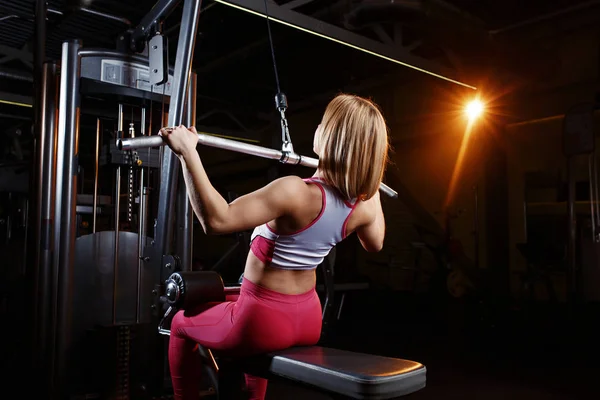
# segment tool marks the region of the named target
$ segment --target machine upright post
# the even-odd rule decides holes
[[[73,271],[75,251],[77,176],[79,130],[80,84],[80,61],[79,50],[81,46],[81,42],[77,40],[63,42],[62,49],[60,91],[57,147],[55,233],[56,238],[54,260],[56,266],[55,270],[54,283],[57,302],[56,307],[55,358],[56,369],[53,381],[55,385],[53,389],[56,395],[51,398],[65,398],[69,373],[68,367],[71,356],[71,338],[73,295]]]
[[[192,270],[193,256],[193,211],[187,193],[187,189],[182,174],[179,174],[178,185],[177,228],[178,226],[177,248],[177,252],[181,259],[182,271]],[[184,120],[184,126],[189,127],[195,125],[196,117],[196,74],[192,73],[190,77]]]
[[[29,278],[32,283],[30,295],[31,303],[26,304],[31,310],[33,327],[32,332],[31,360],[34,372],[41,365],[40,361],[45,358],[45,345],[40,342],[48,337],[41,336],[40,306],[39,296],[40,290],[40,278],[41,266],[40,261],[44,256],[44,250],[38,245],[41,234],[41,227],[42,204],[41,199],[43,190],[42,175],[43,171],[41,168],[44,158],[42,154],[44,150],[44,116],[45,110],[44,105],[47,87],[44,77],[44,69],[46,34],[46,25],[47,3],[42,0],[37,0],[35,4],[35,36],[33,57],[34,121],[33,160],[29,176],[29,187],[27,199],[27,207],[22,211],[25,218],[25,242],[23,248],[23,257],[22,272]],[[41,371],[46,371],[43,366]],[[33,253],[31,258],[29,252]]]
[[[183,120],[185,100],[188,93],[187,89],[189,81],[200,12],[200,0],[185,0],[184,2],[174,71],[174,75],[168,115],[168,126],[179,126]],[[165,281],[171,272],[162,265],[162,258],[171,252],[171,245],[173,234],[173,226],[172,219],[176,197],[177,179],[179,172],[179,164],[177,159],[169,148],[165,146],[162,160],[156,229],[155,244],[153,249],[152,270],[157,272],[156,281]]]
[[[58,87],[58,66],[54,63],[45,63],[43,69],[42,82],[41,115],[39,120],[40,126],[40,134],[38,138],[37,164],[38,186],[37,191],[34,239],[37,244],[35,253],[33,273],[35,303],[34,322],[34,342],[32,348],[34,355],[34,362],[37,367],[38,372],[47,374],[53,366],[52,356],[53,336],[51,327],[53,326],[52,289],[53,266],[52,259],[53,228],[55,211],[55,195],[54,191],[56,180],[56,150]],[[49,382],[50,375],[43,375],[49,380],[44,381],[44,390]]]
[[[35,36],[33,56],[33,86],[34,90],[33,109],[34,133],[32,150],[33,160],[29,177],[29,185],[28,206],[23,210],[26,218],[25,231],[25,241],[23,257],[23,272],[36,284],[36,270],[39,264],[40,250],[35,240],[39,238],[37,235],[40,222],[39,213],[32,212],[33,210],[40,211],[40,182],[42,178],[40,171],[40,164],[42,147],[40,142],[43,134],[44,124],[43,119],[45,111],[43,105],[46,87],[44,80],[44,70],[46,39],[47,2],[43,0],[35,0]],[[38,305],[32,304],[34,316]],[[29,227],[34,223],[35,227],[31,231]],[[29,253],[33,253],[33,257],[29,257]],[[35,297],[38,292],[34,292]]]
[[[163,261],[163,257],[170,254],[172,250],[173,224],[173,214],[176,198],[177,180],[180,168],[179,161],[168,147],[163,147],[163,152],[159,178],[160,182],[154,240],[150,255],[149,269],[152,275],[147,277],[156,285],[165,281],[172,272]],[[180,29],[175,60],[172,84],[172,93],[170,99],[168,114],[168,126],[177,126],[182,123],[187,92],[195,46],[201,7],[201,0],[184,0]],[[153,309],[157,309],[157,297],[142,296],[142,320],[152,319],[153,315]],[[153,368],[158,371],[164,371],[164,357]],[[165,373],[161,372],[161,375],[156,377],[157,381],[162,381]],[[157,313],[153,317],[160,318]]]

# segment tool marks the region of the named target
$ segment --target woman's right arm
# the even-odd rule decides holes
[[[195,128],[178,127],[173,130],[161,130],[161,134],[169,146],[180,158],[189,199],[192,207],[206,234],[226,234],[248,230],[284,215],[289,215],[294,213],[303,206],[308,192],[306,183],[300,177],[288,176],[277,179],[266,186],[253,192],[244,195],[229,204],[220,194],[211,183],[196,149],[198,137]]]
[[[383,247],[385,235],[385,222],[379,194],[378,192],[374,197],[368,200],[365,205],[367,205],[366,222],[358,227],[356,230],[357,235],[364,249],[369,252],[379,252]]]

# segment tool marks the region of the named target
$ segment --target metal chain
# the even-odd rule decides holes
[[[129,400],[130,396],[130,360],[131,334],[129,326],[119,326],[117,332],[117,374],[116,379],[117,381],[116,400]]]
[[[132,222],[132,212],[134,197],[134,169],[133,165],[137,162],[136,157],[137,159],[137,152],[133,151],[131,154],[131,160],[130,158],[131,165],[129,168],[129,173],[128,196],[128,222]],[[131,121],[129,129],[129,135],[131,138],[135,138],[135,132],[134,123]]]
[[[133,179],[134,174],[133,167],[129,167],[129,175],[128,196],[128,222],[132,222],[132,211],[133,197],[134,177]]]

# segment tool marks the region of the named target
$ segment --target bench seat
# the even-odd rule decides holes
[[[392,399],[407,395],[425,387],[426,381],[426,367],[420,363],[406,360],[351,352],[337,349],[315,346],[311,347],[296,347],[258,357],[247,359],[244,363],[244,368],[247,372],[268,378],[283,378],[351,398],[358,399]]]

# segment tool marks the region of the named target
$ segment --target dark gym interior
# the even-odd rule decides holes
[[[328,102],[338,93],[351,93],[370,98],[380,106],[387,121],[392,154],[383,182],[398,193],[396,198],[381,195],[387,231],[382,252],[366,253],[354,235],[341,243],[319,269],[317,286],[325,308],[320,346],[417,362],[426,367],[426,385],[402,397],[409,399],[598,399],[597,385],[600,329],[600,213],[596,149],[600,103],[600,1],[580,0],[180,0],[1,0],[0,9],[0,290],[3,398],[154,399],[171,397],[165,349],[168,338],[157,330],[164,312],[165,279],[175,270],[217,271],[227,286],[237,284],[247,256],[250,232],[206,237],[177,186],[172,206],[165,202],[165,168],[165,151],[156,147],[131,151],[118,148],[115,139],[154,135],[173,118],[171,110],[177,109],[183,122],[208,135],[279,150],[282,145],[281,115],[273,100],[280,89],[287,96],[287,121],[295,152],[313,158],[313,135]],[[198,150],[213,185],[228,201],[286,175],[311,176],[315,169],[201,145]],[[333,399],[334,394],[284,380],[270,380],[267,399]],[[179,68],[187,62],[192,71],[188,90],[179,91]],[[225,398],[207,380],[205,398]],[[110,80],[113,67],[138,78]],[[153,86],[155,73],[169,79]],[[64,370],[66,386],[54,387]],[[194,37],[181,41],[192,24]],[[59,353],[67,347],[72,350],[68,359]],[[158,242],[160,261],[153,255]]]

